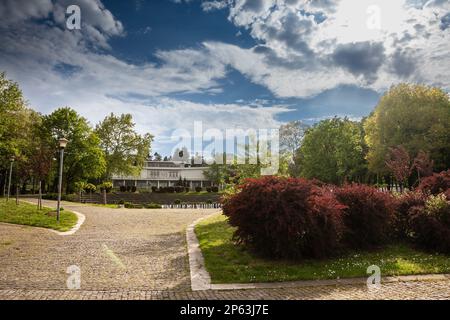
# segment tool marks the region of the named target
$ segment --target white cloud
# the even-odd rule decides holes
[[[441,19],[450,12],[450,1],[444,0],[421,1],[415,0],[325,0],[318,1],[304,0],[295,1],[283,0],[262,0],[252,1],[238,0],[230,4],[229,18],[236,26],[248,29],[252,36],[264,46],[252,51],[224,45],[215,45],[215,50],[222,50],[232,66],[247,75],[252,81],[265,85],[277,95],[284,97],[303,97],[316,94],[340,84],[353,84],[381,91],[400,81],[417,81],[450,89],[450,75],[445,71],[450,65],[450,33],[443,29]],[[340,59],[336,59],[337,50],[347,48],[340,52]],[[240,63],[243,60],[250,64]]]
[[[226,64],[220,61],[204,46],[193,49],[183,49],[168,51],[158,51],[153,54],[160,62],[136,65],[125,62],[115,57],[106,50],[99,51],[92,48],[93,42],[100,43],[104,50],[108,48],[109,37],[122,35],[124,31],[121,24],[103,6],[99,1],[84,0],[84,8],[89,8],[91,13],[82,11],[86,19],[80,31],[70,31],[61,27],[62,21],[51,24],[36,24],[27,16],[22,16],[7,26],[0,26],[0,70],[6,70],[7,76],[19,82],[25,96],[33,107],[44,113],[48,113],[59,107],[70,106],[95,124],[111,112],[120,113],[131,113],[137,124],[137,129],[141,132],[150,132],[156,136],[155,148],[161,147],[171,130],[179,128],[191,129],[194,121],[203,121],[206,127],[213,127],[223,129],[231,126],[246,128],[250,124],[256,124],[260,127],[267,128],[277,126],[276,115],[290,110],[283,107],[250,107],[234,104],[204,104],[178,100],[168,97],[171,93],[186,92],[203,92],[216,93],[222,91],[216,80],[226,76]],[[35,8],[29,12],[39,13],[41,18],[47,15],[49,11]],[[65,1],[53,5],[52,9],[62,11]]]

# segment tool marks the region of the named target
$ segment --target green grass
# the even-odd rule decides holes
[[[61,211],[60,222],[58,223],[55,215],[50,215],[48,213],[56,210],[44,207],[42,210],[38,210],[36,205],[23,202],[19,202],[19,205],[16,204],[14,199],[7,201],[1,198],[0,203],[0,222],[40,227],[48,228],[60,231],[69,231],[77,222],[77,216],[72,212],[65,210]]]
[[[90,203],[88,204],[84,204],[87,206],[91,206],[100,207],[116,209],[119,208],[118,204],[96,204]]]
[[[199,223],[195,229],[205,261],[206,268],[211,275],[212,283],[242,283],[305,280],[330,279],[368,276],[366,272],[369,265],[379,265],[382,276],[395,275],[422,274],[450,273],[450,256],[446,255],[428,253],[416,250],[404,244],[392,245],[380,250],[370,252],[356,251],[337,258],[326,260],[311,260],[299,262],[287,261],[276,261],[260,258],[248,252],[243,246],[239,246],[232,242],[232,236],[234,229],[228,224],[224,215],[216,215]]]

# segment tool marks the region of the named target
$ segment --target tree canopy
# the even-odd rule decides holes
[[[66,187],[68,192],[72,190],[75,182],[87,179],[93,179],[101,177],[106,170],[106,163],[103,151],[100,146],[100,139],[89,125],[88,121],[71,108],[66,107],[57,109],[52,113],[43,117],[41,128],[43,134],[46,138],[48,145],[53,146],[53,150],[57,150],[57,139],[64,137],[69,140],[65,152],[63,175]]]
[[[299,168],[301,176],[308,178],[315,178],[327,182],[339,184],[347,180],[356,180],[365,174],[366,165],[364,157],[363,131],[361,126],[358,122],[354,122],[347,119],[334,118],[332,119],[324,120],[318,123],[306,132],[302,145],[297,153],[296,159],[296,163]]]
[[[103,150],[105,155],[106,165],[105,178],[110,179],[114,174],[121,175],[135,175],[139,174],[145,161],[149,156],[151,143],[154,137],[148,133],[140,136],[134,129],[135,125],[130,114],[124,114],[117,116],[112,113],[96,126],[95,132],[100,140],[100,145]]]
[[[440,89],[421,85],[401,84],[392,88],[383,96],[373,112],[364,123],[366,134],[365,139],[369,149],[367,157],[370,171],[377,173],[387,173],[386,161],[389,149],[400,145],[404,147],[411,157],[415,157],[421,150],[429,154],[437,171],[444,170],[450,166],[450,130],[448,129],[450,121],[450,100],[448,94]]]

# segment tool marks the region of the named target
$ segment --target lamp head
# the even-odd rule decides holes
[[[66,146],[68,142],[68,140],[63,137],[64,138],[61,138],[58,140],[59,146],[61,149],[64,149]]]

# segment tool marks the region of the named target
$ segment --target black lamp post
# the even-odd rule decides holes
[[[59,175],[58,192],[57,211],[57,220],[59,223],[60,219],[60,207],[62,188],[62,184],[63,164],[64,150],[68,142],[68,140],[64,138],[61,138],[58,140],[60,152],[60,160]]]
[[[9,201],[10,196],[10,192],[12,176],[13,162],[14,164],[15,159],[16,158],[12,157],[11,156],[10,163],[9,177],[8,184],[7,197],[7,201]]]

